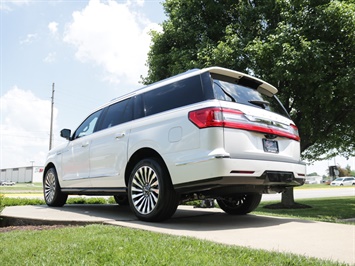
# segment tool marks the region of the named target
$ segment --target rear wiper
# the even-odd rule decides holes
[[[231,98],[232,102],[236,102],[235,98],[222,87],[221,85],[214,81],[213,83],[215,84],[222,89],[222,90],[227,96]]]
[[[264,109],[266,108],[266,106],[270,105],[270,102],[266,101],[258,100],[249,100],[248,102],[252,104],[256,105]]]

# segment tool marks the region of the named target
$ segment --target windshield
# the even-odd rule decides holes
[[[264,109],[281,115],[289,118],[288,114],[276,96],[270,96],[263,94],[256,90],[258,86],[260,84],[255,84],[256,86],[253,86],[253,84],[243,85],[232,82],[230,78],[226,77],[225,81],[222,76],[218,75],[215,79],[212,74],[213,82],[213,86],[215,98],[219,100],[236,102],[242,104]]]

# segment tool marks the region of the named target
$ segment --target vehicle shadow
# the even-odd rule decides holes
[[[149,223],[149,226],[155,226],[160,228],[173,229],[181,229],[195,231],[215,231],[235,229],[256,228],[272,227],[296,221],[302,223],[312,223],[312,221],[308,221],[289,218],[274,217],[251,214],[243,215],[228,215],[221,210],[216,208],[210,209],[179,208],[172,218],[162,223]],[[139,223],[144,223],[140,221],[136,221]]]
[[[24,223],[32,224],[29,222],[40,224],[82,224],[99,223],[117,225],[138,228],[145,228],[150,229],[155,228],[171,230],[202,231],[215,231],[233,229],[255,228],[270,227],[292,222],[296,221],[300,223],[312,223],[312,221],[266,216],[261,216],[252,214],[236,216],[226,214],[221,210],[217,208],[206,209],[198,208],[194,208],[191,206],[179,206],[173,217],[165,221],[157,223],[144,222],[137,219],[128,206],[121,206],[113,204],[69,204],[62,207],[49,207],[45,205],[6,207],[1,216],[2,217],[12,221],[20,220]]]

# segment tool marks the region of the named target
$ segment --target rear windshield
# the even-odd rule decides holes
[[[242,80],[235,80],[229,77],[225,77],[220,75],[216,75],[212,74],[212,78],[214,94],[215,98],[219,100],[226,101],[235,102],[267,110],[281,115],[289,118],[288,114],[276,96],[269,96],[262,93],[256,90],[260,84],[256,81],[249,79],[241,81]]]

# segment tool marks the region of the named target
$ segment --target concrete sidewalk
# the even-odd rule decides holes
[[[230,216],[218,209],[195,209],[189,206],[180,206],[173,217],[163,223],[147,223],[137,220],[128,207],[123,207],[116,205],[66,205],[60,208],[53,208],[42,206],[26,206],[6,207],[0,217],[20,220],[31,223],[50,224],[56,223],[65,224],[88,223],[102,223],[182,236],[188,236],[212,241],[227,244],[281,252],[286,252],[347,263],[355,266],[355,225],[349,225],[307,221],[295,219],[250,215],[240,216]]]

